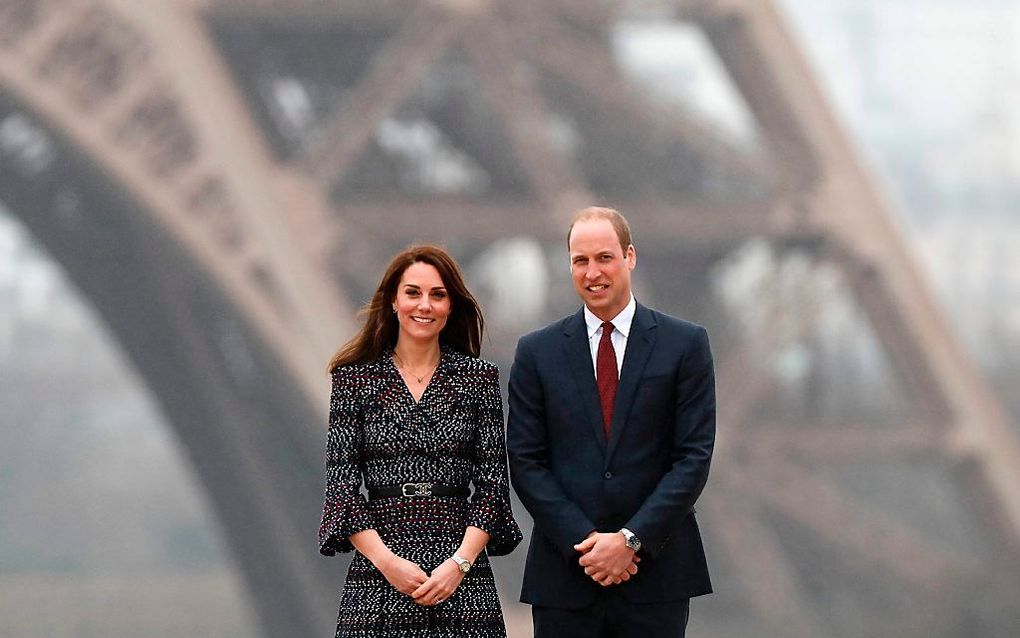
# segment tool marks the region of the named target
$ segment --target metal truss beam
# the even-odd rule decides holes
[[[773,3],[756,0],[723,0],[701,3],[696,16],[758,120],[785,175],[782,181],[791,192],[802,191],[814,225],[875,274],[871,282],[858,286],[858,293],[877,330],[884,331],[883,326],[899,326],[895,334],[882,333],[884,345],[911,349],[917,356],[905,362],[916,364],[935,381],[937,393],[949,410],[937,420],[954,424],[951,438],[955,455],[977,464],[988,493],[993,494],[1016,556],[1020,556],[1020,448],[1002,404],[954,334],[894,221],[894,216],[856,156],[856,152],[831,111],[809,67]]]
[[[855,500],[831,484],[822,475],[801,470],[788,462],[781,464],[761,465],[762,476],[745,476],[742,484],[758,499],[814,531],[822,538],[843,551],[864,569],[877,568],[892,570],[910,584],[934,593],[948,583],[950,574],[963,574],[966,570],[962,560],[928,544],[914,531]],[[732,473],[739,475],[739,469],[727,468]]]
[[[593,200],[569,150],[555,144],[554,120],[537,85],[534,71],[513,55],[514,44],[504,25],[491,15],[477,21],[464,40],[466,52],[487,92],[490,105],[505,124],[513,150],[523,167],[533,190],[546,209],[552,213],[555,221],[562,223],[574,212]]]
[[[538,67],[546,70],[583,93],[586,100],[616,126],[642,131],[653,139],[662,136],[681,142],[712,162],[713,169],[724,171],[766,185],[772,182],[771,172],[760,158],[728,142],[718,129],[702,121],[679,105],[666,106],[646,97],[651,89],[641,86],[621,73],[605,46],[591,40],[584,34],[558,25],[550,20],[530,1],[518,5],[517,11],[521,13],[515,32],[522,53]],[[634,96],[646,96],[641,100]]]
[[[865,459],[870,462],[886,459],[930,458],[946,452],[947,444],[943,434],[929,424],[915,424],[911,423],[878,425],[846,424],[807,427],[773,423],[756,423],[753,428],[748,428],[740,435],[744,440],[742,446],[768,457],[790,457],[826,463],[837,462],[852,463]]]
[[[0,81],[108,170],[153,214],[155,221],[175,234],[257,324],[313,397],[322,395],[321,354],[339,339],[337,331],[344,324],[345,304],[335,291],[317,287],[321,282],[309,265],[293,259],[287,220],[276,215],[271,164],[254,126],[212,47],[197,24],[159,5],[144,8],[136,3],[65,0],[44,5],[49,8],[37,16],[34,29],[9,46],[0,58]],[[333,326],[323,327],[323,313],[334,318]]]
[[[123,190],[123,197],[154,227],[168,234],[233,313],[255,329],[259,347],[267,347],[307,406],[315,406],[324,420],[328,386],[323,364],[350,320],[345,304],[296,243],[286,215],[281,217],[274,167],[258,131],[201,23],[170,3],[138,3],[125,0],[56,0],[41,5],[28,31],[6,41],[0,55],[0,84]],[[301,633],[312,633],[330,624],[332,601],[329,578],[308,550],[302,512],[307,500],[270,479],[279,475],[282,454],[303,479],[321,465],[321,426],[307,419],[272,424],[254,433],[229,429],[237,424],[238,396],[218,397],[211,391],[194,397],[195,407],[171,412],[186,421],[173,422],[214,498],[233,548],[251,547],[245,535],[258,525],[275,541],[263,557],[272,570],[243,563],[258,609],[269,627],[293,626]],[[173,295],[174,325],[183,329],[189,319],[186,274],[155,265],[153,296]],[[243,374],[243,360],[226,373],[211,351],[208,357],[189,360],[195,369],[218,370],[211,375]],[[208,442],[222,454],[237,453],[237,465],[226,469],[209,462]],[[182,406],[177,389],[153,385],[153,391],[169,405]],[[194,434],[192,417],[222,416],[203,424],[210,429],[207,439]],[[200,344],[181,341],[178,362],[202,350]],[[282,585],[288,589],[285,604],[273,589]],[[267,439],[286,444],[274,451]]]
[[[317,133],[313,134],[298,163],[327,188],[344,174],[374,135],[380,123],[398,108],[417,87],[433,63],[441,56],[464,25],[465,16],[448,13],[427,2],[421,2],[405,17],[399,31],[376,57],[348,100],[340,104]]]
[[[406,15],[409,4],[408,0],[174,0],[180,3],[189,5],[191,9],[210,17],[237,18],[271,21],[301,21],[309,23],[392,23],[396,17]]]
[[[566,224],[550,223],[550,211],[542,205],[531,203],[494,203],[486,201],[435,199],[421,201],[405,199],[381,199],[368,202],[345,202],[338,210],[340,220],[350,228],[373,235],[440,240],[453,237],[464,240],[491,241],[510,236],[529,235],[543,241],[556,242],[565,241]],[[649,229],[636,239],[640,250],[676,249],[678,245],[711,246],[733,246],[746,240],[748,236],[791,236],[790,229],[770,223],[768,206],[756,203],[747,207],[699,205],[691,202],[639,201],[612,201],[607,203],[624,212],[636,228]]]
[[[792,567],[790,558],[780,543],[775,530],[764,521],[764,513],[756,499],[748,498],[737,486],[729,486],[725,491],[725,507],[710,495],[699,503],[700,511],[704,513],[708,523],[730,555],[734,557],[733,565],[740,575],[739,583],[758,615],[767,621],[772,629],[792,638],[824,638],[828,635],[813,612],[809,597]]]

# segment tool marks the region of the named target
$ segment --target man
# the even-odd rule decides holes
[[[706,482],[715,437],[715,404],[713,364],[706,329],[636,304],[631,291],[631,272],[637,264],[627,221],[616,210],[593,207],[578,212],[567,235],[573,283],[584,305],[577,313],[520,338],[509,380],[509,417],[507,439],[512,484],[535,523],[526,563],[521,600],[532,605],[535,638],[608,637],[684,637],[691,597],[712,592],[706,561],[693,507]]]

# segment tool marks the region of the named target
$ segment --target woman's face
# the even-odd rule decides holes
[[[451,303],[449,295],[438,271],[434,266],[421,262],[415,262],[404,271],[398,285],[393,307],[396,311],[399,327],[398,340],[410,338],[416,341],[429,341],[438,340],[440,332],[444,328],[451,311]]]

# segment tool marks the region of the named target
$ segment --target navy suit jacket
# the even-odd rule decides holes
[[[675,601],[711,592],[711,583],[693,507],[707,480],[715,435],[715,399],[713,362],[706,329],[637,304],[625,351],[609,441],[605,436],[583,310],[519,339],[509,382],[509,415],[507,441],[511,479],[516,492],[535,521],[523,579],[522,602],[571,610],[591,605],[602,589],[638,603]],[[573,546],[594,530],[613,533],[626,526],[642,540],[640,571],[627,582],[604,589],[584,574]]]

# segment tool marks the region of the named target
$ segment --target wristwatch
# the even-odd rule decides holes
[[[472,563],[466,559],[456,553],[452,556],[452,560],[457,564],[460,571],[465,574],[469,572],[472,567]]]
[[[625,538],[626,546],[636,552],[640,550],[642,545],[641,540],[630,530],[626,528],[621,528],[620,533],[622,533]]]

